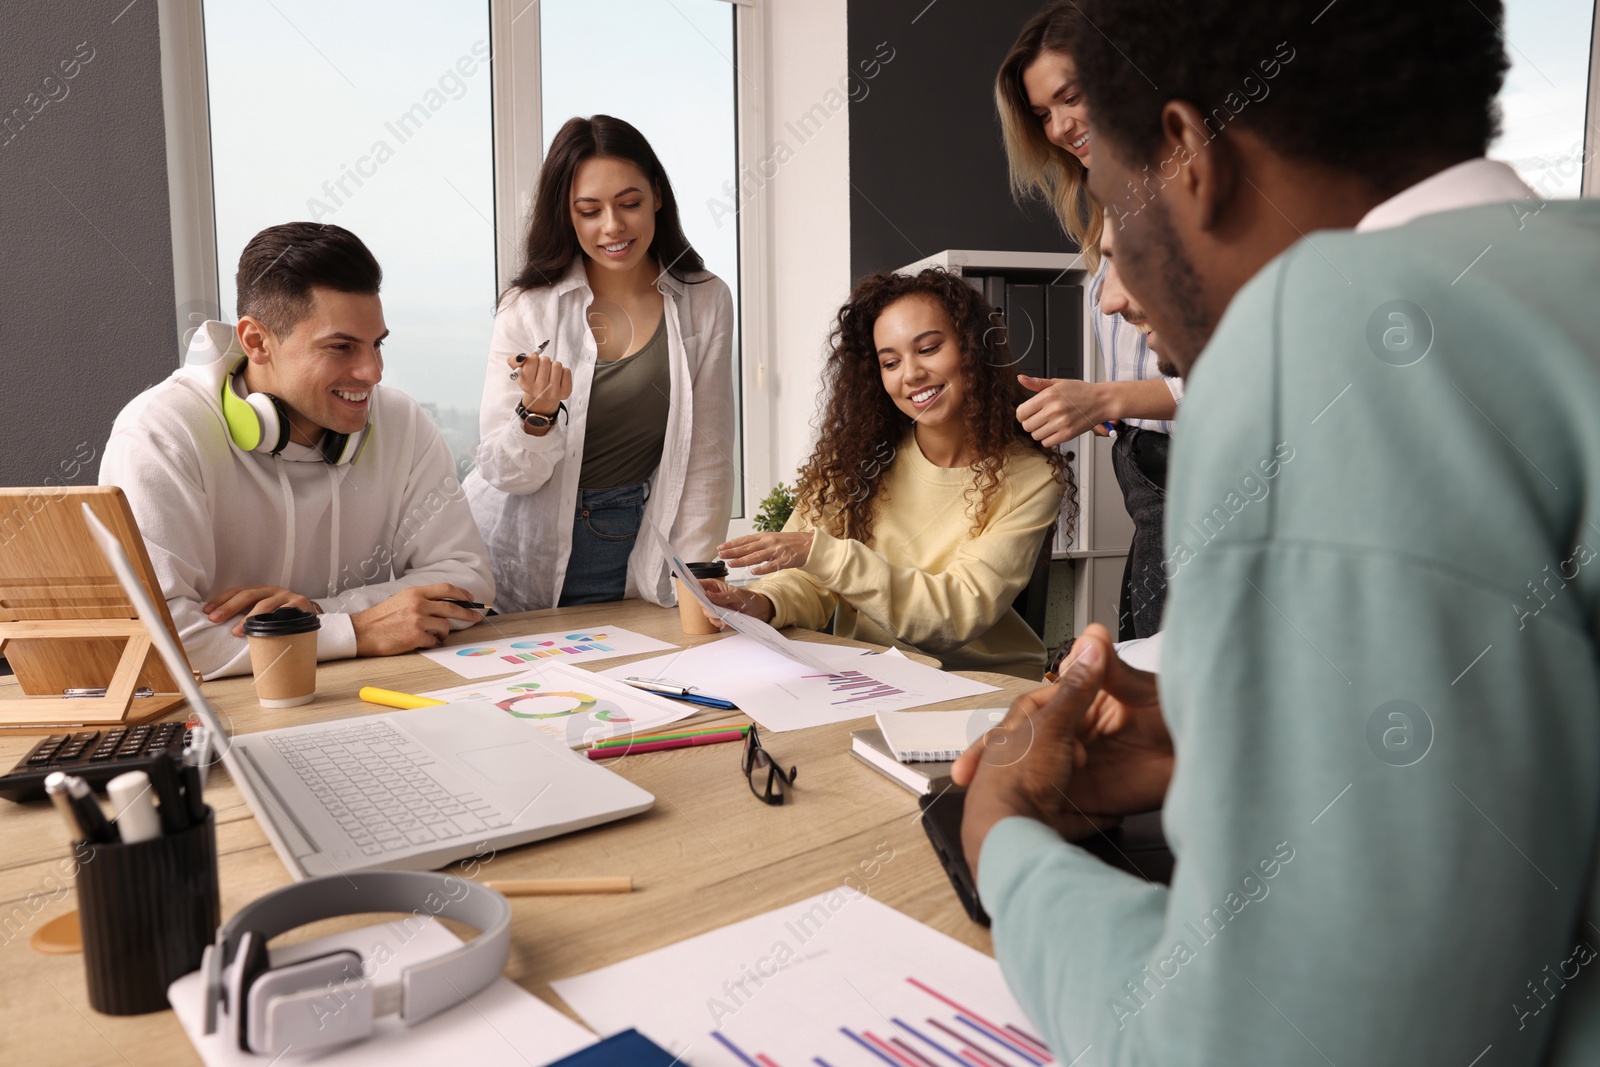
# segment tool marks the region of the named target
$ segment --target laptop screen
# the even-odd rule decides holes
[[[206,727],[209,747],[226,757],[229,748],[230,735],[202,693],[173,635],[161,622],[161,615],[151,600],[143,583],[137,576],[122,544],[85,503],[83,510],[90,531],[137,611],[139,618],[176,681],[180,691]]]

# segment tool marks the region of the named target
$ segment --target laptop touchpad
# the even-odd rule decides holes
[[[465,764],[496,784],[511,786],[526,786],[536,778],[549,773],[549,754],[538,741],[520,742],[457,752],[456,756]]]

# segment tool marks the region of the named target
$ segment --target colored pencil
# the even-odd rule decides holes
[[[674,740],[704,735],[736,731],[742,734],[747,733],[749,728],[748,724],[739,724],[687,729],[682,731],[608,738],[594,743],[591,747],[603,748],[624,746],[668,740]]]
[[[743,740],[746,733],[739,731],[731,731],[723,733],[702,734],[689,738],[601,748],[592,748],[587,751],[588,759],[595,760],[625,756],[630,754],[641,753]]]

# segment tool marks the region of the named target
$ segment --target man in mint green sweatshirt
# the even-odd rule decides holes
[[[1496,126],[1493,102],[1505,70],[1498,3],[1234,0],[1081,0],[1086,29],[1072,50],[1098,141],[1090,184],[1117,231],[1118,268],[1189,384],[1165,524],[1169,595],[1160,682],[1119,662],[1099,628],[1085,635],[1061,686],[1020,699],[1003,728],[957,767],[970,784],[963,835],[1008,982],[1063,1064],[1600,1064],[1600,903],[1596,869],[1600,774],[1600,204],[1539,202],[1508,168],[1481,158]],[[1170,889],[1121,874],[1067,842],[1091,820],[1159,807],[1178,863]]]

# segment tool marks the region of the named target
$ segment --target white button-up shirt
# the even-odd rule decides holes
[[[493,560],[498,606],[502,611],[536,610],[557,604],[567,568],[597,350],[586,315],[594,298],[581,257],[558,282],[509,297],[496,316],[481,410],[477,468],[462,483]],[[727,534],[735,475],[735,429],[732,351],[734,320],[731,292],[723,281],[708,273],[689,283],[663,272],[657,284],[663,295],[670,364],[670,410],[661,462],[652,478],[641,530],[628,561],[626,594],[666,606],[675,602],[666,561],[651,528],[667,538],[691,560],[710,560]],[[545,354],[573,370],[573,391],[566,416],[543,437],[526,434],[515,411],[522,389],[509,376],[507,360],[521,352],[531,353],[548,338]],[[626,417],[626,412],[601,412],[598,417]]]

